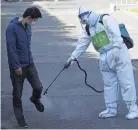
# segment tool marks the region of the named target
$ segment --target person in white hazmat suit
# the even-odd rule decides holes
[[[133,119],[138,118],[138,108],[136,104],[136,92],[134,78],[131,60],[129,54],[128,50],[121,36],[120,30],[117,22],[116,21],[112,16],[106,15],[103,18],[103,23],[102,25],[99,21],[100,17],[100,14],[95,13],[87,9],[83,8],[79,8],[79,14],[78,16],[80,20],[81,24],[89,25],[90,37],[87,33],[85,29],[80,39],[78,40],[76,49],[73,52],[71,56],[67,61],[63,67],[68,68],[73,62],[76,59],[83,53],[85,52],[87,48],[90,45],[91,41],[94,47],[100,54],[99,62],[100,70],[102,74],[104,82],[104,98],[106,106],[106,110],[105,110],[99,114],[99,118],[104,118],[113,117],[117,115],[117,108],[118,90],[118,86],[122,87],[121,88],[121,92],[123,99],[127,106],[129,112],[126,116],[127,119]]]

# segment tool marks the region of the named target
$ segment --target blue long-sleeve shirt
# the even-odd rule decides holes
[[[7,50],[9,66],[11,68],[18,69],[16,68],[23,67],[28,66],[28,65],[33,63],[33,59],[32,54],[30,49],[31,39],[31,27],[32,26],[28,25],[27,24],[25,29],[21,23],[20,23],[18,19],[20,19],[16,17],[16,18],[13,19],[8,25],[6,31],[6,38]]]

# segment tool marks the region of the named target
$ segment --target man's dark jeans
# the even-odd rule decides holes
[[[23,74],[20,76],[16,74],[14,69],[10,69],[10,76],[12,81],[13,89],[13,103],[14,113],[17,120],[17,121],[22,120],[24,120],[23,110],[22,105],[22,101],[21,99],[22,95],[23,85],[25,78],[28,80],[31,85],[33,89],[32,96],[35,100],[37,100],[41,98],[42,86],[42,85],[39,78],[38,73],[34,64],[30,65],[26,67],[22,68],[22,70]]]

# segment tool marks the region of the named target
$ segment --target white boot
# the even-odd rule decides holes
[[[117,103],[115,102],[113,103],[106,104],[106,107],[107,109],[100,113],[99,116],[100,118],[104,118],[115,117],[117,114]]]
[[[130,120],[138,118],[138,108],[135,102],[126,102],[128,110],[129,110],[129,112],[126,116],[126,118]]]

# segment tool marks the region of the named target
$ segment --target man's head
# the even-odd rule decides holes
[[[90,9],[82,8],[83,7],[79,8],[79,11],[78,16],[80,20],[81,24],[86,24],[91,26],[95,26],[100,15],[101,14],[98,14],[94,12],[89,10]]]
[[[88,18],[91,12],[91,11],[85,8],[81,7],[82,8],[79,8],[78,16],[80,20],[81,24],[88,24]]]
[[[37,21],[38,18],[42,18],[42,16],[40,10],[36,7],[29,7],[31,8],[27,8],[23,14],[22,16],[23,18],[25,23],[27,24],[31,24],[33,22]]]

